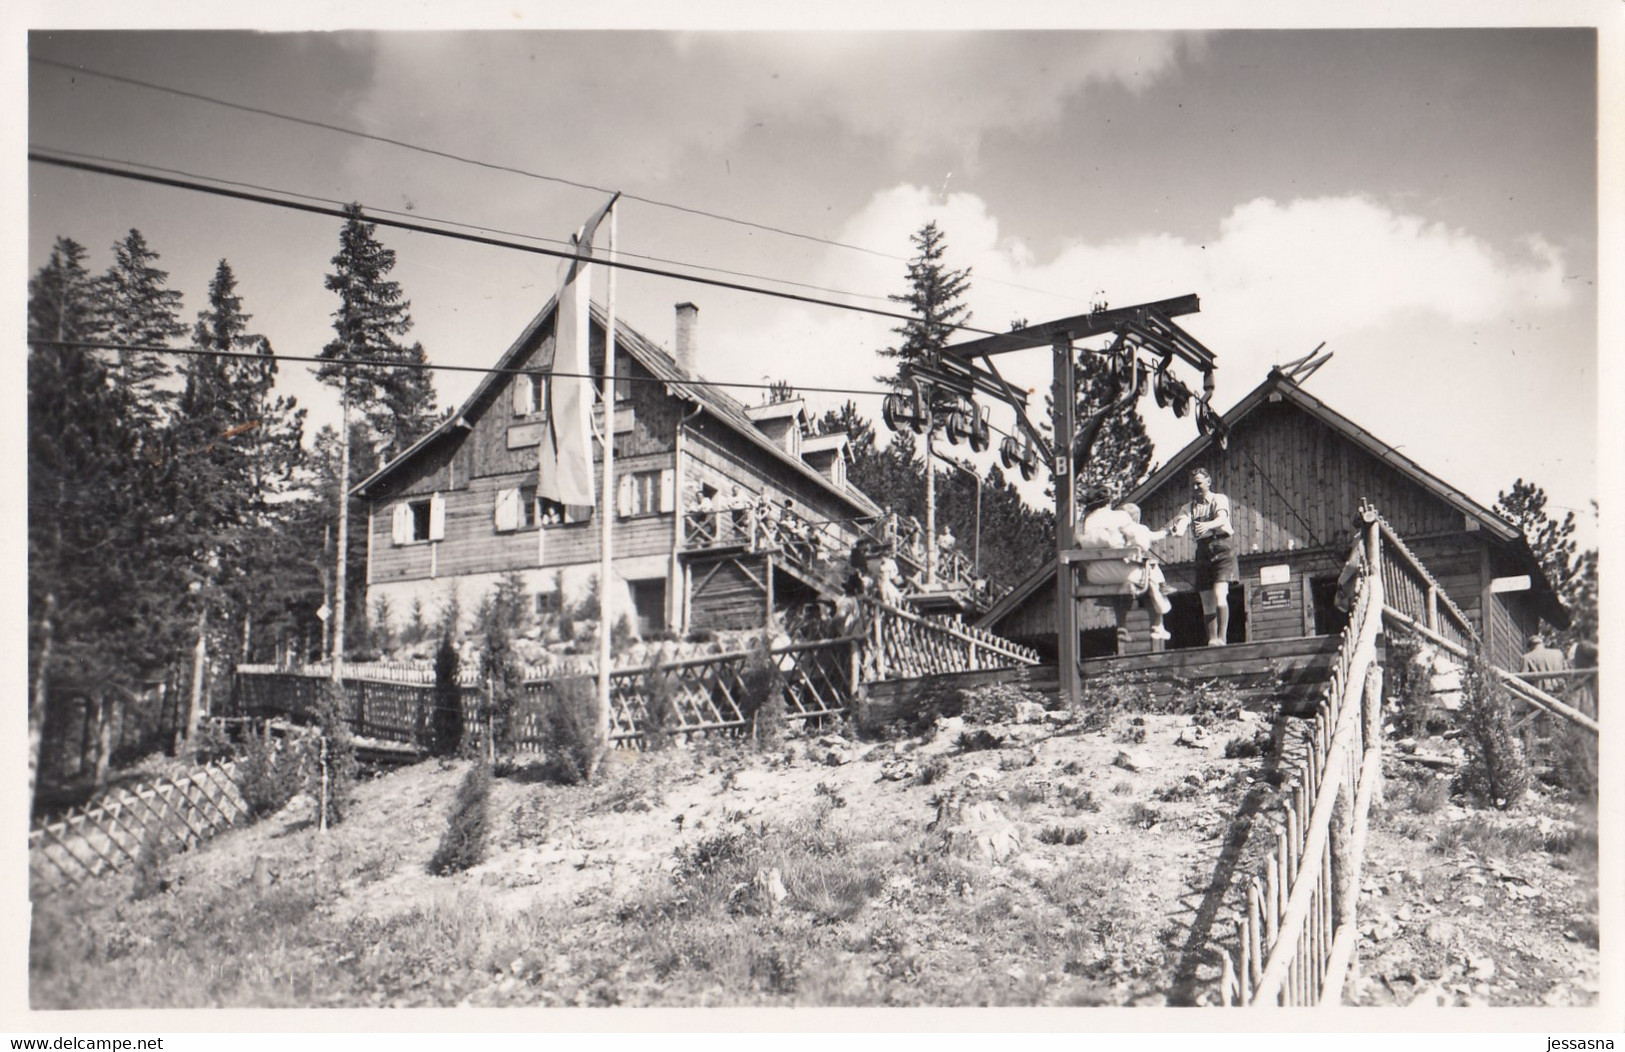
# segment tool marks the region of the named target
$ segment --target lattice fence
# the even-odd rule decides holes
[[[43,825],[28,833],[30,869],[36,887],[50,888],[117,871],[135,863],[151,836],[154,846],[185,849],[248,817],[248,809],[236,784],[236,765],[230,761],[207,765],[180,779],[163,778],[147,785],[119,792],[94,806],[72,812],[63,818]]]

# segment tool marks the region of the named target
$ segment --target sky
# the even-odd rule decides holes
[[[1324,344],[1335,355],[1305,389],[1487,506],[1518,477],[1541,484],[1558,514],[1573,509],[1587,547],[1599,542],[1590,502],[1599,497],[1598,35],[1589,27],[1507,28],[862,31],[32,32],[29,55],[82,67],[78,74],[34,61],[26,68],[28,145],[156,166],[534,238],[564,239],[615,189],[636,197],[617,208],[616,249],[625,258],[882,309],[903,289],[911,234],[934,219],[947,236],[949,266],[971,268],[971,324],[991,330],[1195,292],[1203,308],[1178,321],[1218,356],[1216,407],[1229,408],[1281,364]],[[99,271],[126,230],[140,228],[196,316],[218,259],[229,259],[253,327],[284,354],[314,354],[330,337],[335,297],[322,286],[337,244],[338,220],[28,164],[27,271],[37,270],[60,235],[86,244]],[[623,271],[615,282],[617,314],[653,341],[671,347],[675,303],[699,305],[699,371],[713,380],[789,380],[821,411],[847,398],[809,388],[873,389],[895,320]],[[556,288],[556,259],[381,228],[430,360],[464,366],[492,365]],[[95,77],[112,73],[456,154],[486,167]],[[337,397],[295,362],[281,376],[317,425],[337,420]],[[1041,399],[1050,382],[1047,350],[1001,356],[1000,370]],[[1159,462],[1196,436],[1195,426],[1143,402]],[[435,379],[443,408],[461,402],[478,376],[444,372]],[[490,167],[505,166],[586,185],[573,186]],[[860,407],[878,421],[878,398],[858,396]],[[994,408],[994,425],[1012,430],[1009,410]]]

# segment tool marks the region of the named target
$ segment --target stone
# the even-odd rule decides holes
[[[1395,912],[1395,918],[1402,922],[1410,922],[1413,918],[1413,913],[1408,906],[1402,906]]]
[[[1469,963],[1469,974],[1476,979],[1489,979],[1495,976],[1497,969],[1495,960],[1488,956],[1480,956],[1472,959]]]
[[[1442,921],[1432,921],[1425,927],[1424,934],[1428,941],[1441,945],[1447,943],[1454,934],[1454,926]]]
[[[1476,895],[1467,895],[1462,897],[1461,904],[1465,907],[1476,910],[1485,908],[1486,902],[1483,897]]]
[[[1204,748],[1205,731],[1200,726],[1190,726],[1181,729],[1176,739],[1175,744],[1191,748]]]
[[[1406,1007],[1415,1008],[1429,1008],[1450,1007],[1454,1002],[1454,998],[1450,992],[1436,985],[1429,985],[1419,989]]]
[[[1015,704],[1013,722],[1023,724],[1041,722],[1046,719],[1046,711],[1043,705],[1033,702],[1022,701]]]

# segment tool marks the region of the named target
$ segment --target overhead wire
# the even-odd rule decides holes
[[[255,183],[202,174],[165,166],[116,158],[58,147],[41,147],[51,153],[80,160],[145,170],[206,181],[218,185],[235,187],[342,207],[351,202],[297,191],[286,190]],[[618,254],[626,257],[737,277],[744,277],[860,299],[890,301],[888,296],[841,289],[746,271],[741,271],[638,253],[618,250]],[[367,206],[366,213],[406,217],[469,230],[480,230],[552,245],[569,246],[569,241],[524,232],[426,215],[415,211],[406,211]]]
[[[402,149],[490,170],[602,193],[616,192],[610,188],[468,156],[379,134],[220,98],[215,96],[35,55],[29,55],[31,63],[123,84],[166,93],[194,101],[393,146]],[[858,252],[884,259],[907,263],[907,258],[869,248],[623,191],[623,198],[644,204],[788,237]],[[986,279],[994,284],[1048,296],[1068,302],[1080,302],[1078,297],[995,279]]]
[[[528,245],[465,231],[451,230],[370,213],[363,207],[363,216],[376,225],[489,246],[592,264],[730,290],[905,321],[918,321],[915,315],[695,275],[537,245]],[[236,189],[200,182],[201,177],[188,173],[185,178],[138,171],[51,154],[31,147],[28,156],[30,161],[283,208],[342,219],[347,217],[344,209]],[[968,325],[950,323],[945,327],[981,335],[999,335],[1003,333]]]
[[[32,346],[230,359],[259,364],[283,362],[295,362],[328,365],[345,365],[361,369],[407,369],[427,371],[463,372],[508,376],[535,376],[542,372],[551,377],[603,380],[599,374],[488,366],[467,366],[423,361],[376,359],[341,359],[280,353],[264,354],[251,351],[227,351],[213,348],[126,344],[112,341],[47,339],[30,337],[26,342]],[[679,383],[693,387],[771,390],[779,388],[781,384],[692,378],[669,380],[660,377],[617,374],[615,380],[633,383],[662,384]],[[790,384],[790,390],[795,393],[885,396],[896,392],[877,388],[855,388]],[[989,422],[988,429],[1002,437],[1021,438]]]

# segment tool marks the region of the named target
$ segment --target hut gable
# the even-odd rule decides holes
[[[1402,455],[1366,429],[1310,395],[1278,369],[1223,416],[1229,437],[1223,450],[1210,435],[1193,441],[1121,499],[1139,504],[1143,522],[1155,529],[1169,523],[1189,497],[1188,473],[1200,465],[1212,474],[1215,490],[1229,495],[1243,571],[1244,604],[1258,621],[1246,627],[1251,638],[1273,638],[1314,631],[1317,581],[1334,572],[1352,544],[1361,500],[1370,502],[1420,557],[1456,602],[1482,627],[1488,610],[1492,648],[1502,664],[1514,656],[1523,631],[1543,620],[1565,625],[1567,617],[1518,528]],[[981,626],[1029,641],[1047,631],[1053,642],[1053,561],[1047,562],[983,617]],[[1157,541],[1153,547],[1175,585],[1188,586],[1195,541],[1188,536]],[[1529,574],[1532,586],[1527,592],[1492,596],[1490,582],[1497,577]],[[1273,590],[1264,602],[1254,603],[1261,568],[1267,564],[1288,583]]]

